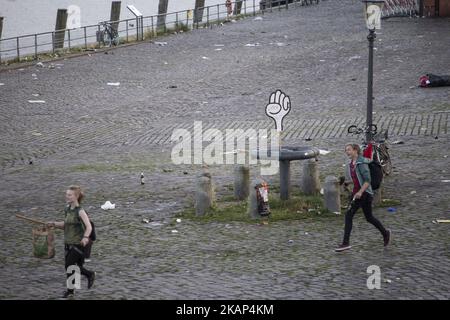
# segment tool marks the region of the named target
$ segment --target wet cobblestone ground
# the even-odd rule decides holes
[[[390,129],[392,141],[401,139],[405,143],[391,146],[394,174],[386,179],[383,197],[401,201],[395,213],[377,207],[374,214],[393,231],[394,239],[391,246],[384,249],[379,234],[359,213],[356,217],[352,237],[353,250],[337,255],[332,251],[342,238],[343,216],[328,217],[312,216],[308,219],[273,223],[263,227],[246,223],[199,223],[184,219],[177,224],[173,214],[192,204],[195,177],[202,169],[198,166],[174,166],[170,160],[172,130],[179,128],[192,129],[194,121],[203,121],[203,128],[271,128],[274,124],[265,117],[264,109],[271,92],[279,88],[291,96],[292,108],[286,122],[286,142],[290,144],[311,144],[332,152],[320,158],[321,179],[330,174],[341,175],[345,158],[342,150],[345,143],[356,139],[344,133],[348,124],[364,124],[367,71],[367,42],[360,2],[329,0],[317,5],[264,14],[262,21],[249,18],[221,26],[165,37],[166,46],[148,42],[109,51],[55,62],[55,69],[32,67],[0,72],[0,177],[0,243],[0,299],[57,299],[64,288],[62,233],[57,233],[55,258],[47,261],[32,258],[31,227],[13,216],[17,213],[52,220],[62,217],[65,188],[71,184],[82,184],[87,194],[85,206],[96,223],[98,236],[88,268],[96,269],[98,276],[94,288],[77,292],[78,299],[449,299],[449,224],[432,224],[435,218],[450,218],[448,173],[450,92],[448,88],[417,89],[418,77],[426,72],[449,74],[450,19],[395,18],[382,21],[383,28],[377,37],[375,56],[374,118],[379,127]],[[232,166],[211,166],[219,196],[227,196],[232,182]],[[368,265],[380,265],[383,280],[381,290],[367,290]],[[293,183],[296,188],[302,173],[300,163],[293,165]],[[99,208],[107,200],[117,204],[116,210],[104,211]],[[139,185],[139,174],[144,171],[147,183]],[[140,222],[144,217],[160,223],[147,225]],[[270,184],[278,185],[278,177],[268,177]],[[258,167],[252,167],[252,177],[258,174]],[[120,82],[120,86],[108,86],[107,82]],[[46,103],[29,103],[41,99]]]

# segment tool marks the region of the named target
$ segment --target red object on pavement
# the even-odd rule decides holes
[[[419,79],[420,83],[420,87],[428,87],[430,83],[429,78],[429,77],[425,75],[426,76],[421,76]]]

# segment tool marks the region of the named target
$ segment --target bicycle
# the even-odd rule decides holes
[[[106,21],[100,24],[103,28],[104,29],[100,31],[99,37],[99,41],[103,43],[105,45],[111,47],[112,45],[117,46],[119,43],[119,36],[117,30],[113,27],[111,23]]]
[[[380,164],[383,172],[383,175],[387,176],[392,173],[392,164],[390,156],[388,151],[389,147],[388,140],[388,133],[387,129],[377,134],[377,126],[374,124],[364,129],[360,128],[355,125],[348,126],[347,132],[354,135],[359,135],[365,133],[370,133],[372,140],[367,143],[363,138],[363,152],[366,157]]]

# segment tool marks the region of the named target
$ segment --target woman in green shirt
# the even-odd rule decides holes
[[[86,213],[80,204],[84,196],[80,187],[78,186],[70,186],[66,192],[66,198],[65,217],[64,221],[58,222],[50,222],[47,224],[64,230],[65,256],[65,263],[66,273],[70,266],[76,265],[80,269],[80,273],[88,278],[88,288],[91,288],[95,279],[95,272],[87,270],[83,267],[85,254],[85,248],[89,241],[89,236],[92,230],[92,226]],[[74,291],[73,284],[67,283],[68,288],[63,295],[65,298],[73,295]],[[68,279],[72,274],[67,273]]]

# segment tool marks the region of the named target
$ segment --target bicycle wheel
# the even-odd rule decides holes
[[[112,42],[114,46],[115,46],[119,45],[119,36],[117,32],[115,30],[113,33],[113,37]]]
[[[383,174],[386,175],[386,176],[391,174],[392,172],[392,164],[391,159],[386,146],[385,144],[381,144],[378,151],[379,153],[379,158],[381,167],[382,165]]]
[[[352,125],[347,128],[347,132],[352,134],[355,133],[356,133],[357,129],[358,129],[356,125]]]
[[[106,32],[105,34],[105,38],[104,42],[105,46],[111,47],[113,43],[113,40],[109,32]]]

